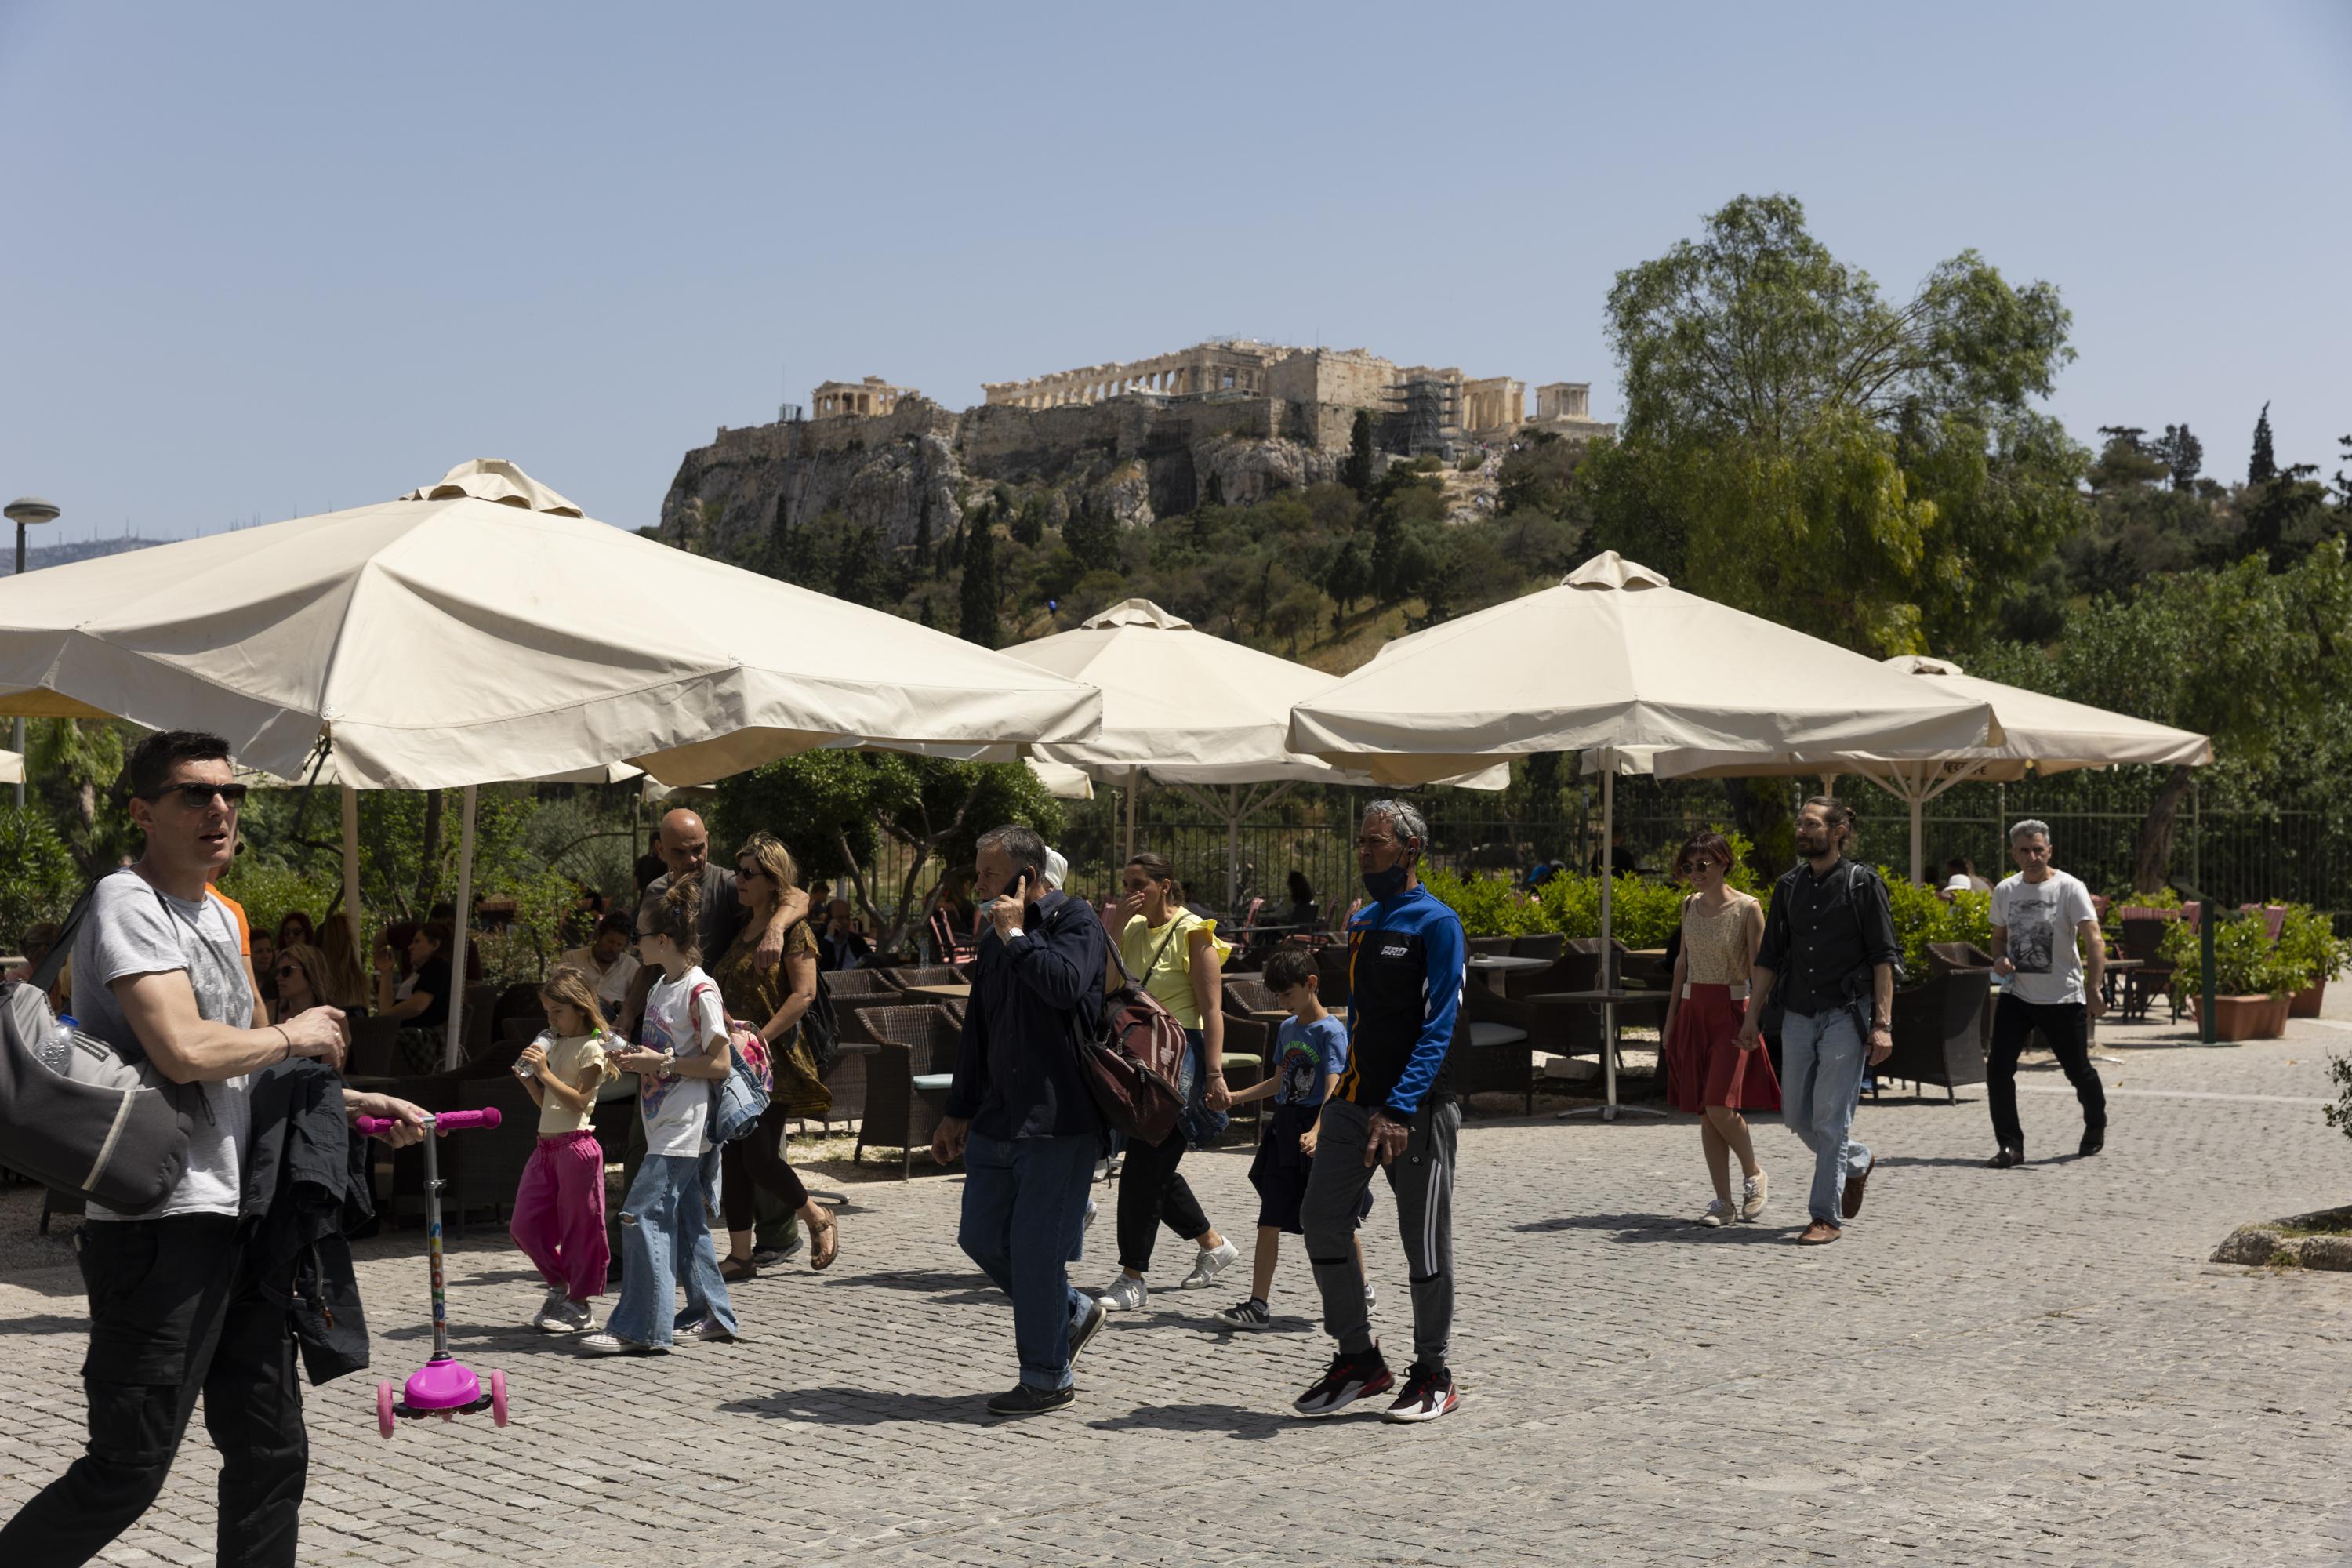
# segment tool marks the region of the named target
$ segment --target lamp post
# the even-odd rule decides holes
[[[60,514],[60,509],[52,502],[36,497],[24,497],[8,503],[4,515],[16,523],[15,573],[20,576],[26,571],[26,527],[54,521]],[[26,747],[26,729],[24,718],[18,716],[12,725],[12,746],[21,758]],[[26,788],[20,762],[18,779],[15,786],[15,805],[21,810],[25,804]]]

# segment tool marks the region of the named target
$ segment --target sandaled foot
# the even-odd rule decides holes
[[[750,1258],[739,1258],[731,1257],[721,1261],[720,1271],[722,1279],[730,1285],[744,1282],[757,1278],[760,1271],[755,1262]]]
[[[836,1260],[839,1251],[838,1223],[828,1215],[822,1226],[811,1226],[811,1267],[813,1271],[824,1271]]]

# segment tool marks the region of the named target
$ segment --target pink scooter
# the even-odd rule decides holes
[[[475,1414],[488,1407],[498,1427],[508,1424],[509,1405],[503,1372],[490,1372],[487,1398],[476,1373],[447,1352],[442,1222],[436,1149],[439,1133],[475,1128],[497,1128],[501,1114],[495,1107],[479,1110],[446,1112],[425,1118],[427,1135],[423,1143],[435,1351],[430,1360],[409,1376],[398,1402],[390,1380],[378,1383],[376,1405],[380,1432],[387,1439],[394,1435],[396,1418],[418,1419],[437,1414],[446,1421],[459,1413]],[[353,1120],[356,1130],[369,1137],[388,1132],[395,1124],[389,1120],[362,1116]]]

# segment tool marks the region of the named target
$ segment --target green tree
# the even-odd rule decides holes
[[[997,647],[1001,637],[999,622],[1000,595],[993,525],[986,515],[974,516],[967,527],[961,583],[959,636],[988,648]]]
[[[1369,409],[1358,408],[1354,415],[1350,431],[1349,452],[1341,468],[1341,481],[1360,496],[1367,494],[1371,487],[1374,447],[1374,431],[1372,418]]]
[[[2201,472],[2202,446],[2186,423],[2176,426],[2168,424],[2162,437],[2151,445],[2151,450],[2166,465],[2170,483],[2175,489],[2187,489]]]
[[[37,720],[27,725],[26,768],[86,879],[97,877],[134,847],[137,837],[113,791],[125,760],[122,728],[111,721]]]
[[[2268,418],[2268,405],[2267,400],[2260,412],[2253,434],[2247,483],[2252,486],[2263,484],[2276,477],[2278,471],[2275,460],[2272,430]]]
[[[72,905],[83,879],[68,847],[52,826],[46,812],[28,804],[25,808],[0,805],[0,862],[9,868],[0,879],[0,942],[8,944],[10,951],[21,952],[26,931],[37,923],[61,921]]]
[[[1930,637],[1974,636],[2081,517],[2074,491],[2088,457],[2032,405],[2068,359],[2068,313],[2048,283],[2013,287],[1973,251],[1937,265],[1906,302],[1888,303],[1868,275],[1840,261],[1808,233],[1796,199],[1740,196],[1707,220],[1704,236],[1619,275],[1608,304],[1608,336],[1623,369],[1627,412],[1617,457],[1595,452],[1585,493],[1595,512],[1590,544],[1623,549],[1704,594],[1861,648],[1889,653],[1915,648]]]
[[[1116,570],[1121,565],[1120,530],[1117,519],[1107,510],[1084,499],[1076,500],[1062,530],[1063,542],[1079,565],[1081,573],[1096,570]]]
[[[849,881],[884,951],[899,951],[924,911],[919,892],[925,875],[971,863],[980,833],[1015,821],[1054,838],[1062,832],[1063,812],[1030,770],[1021,764],[970,763],[886,752],[813,751],[721,782],[712,815],[720,840],[734,843],[760,827],[780,833],[811,875]],[[880,909],[870,883],[874,859],[885,837],[902,847],[910,858],[894,907]]]

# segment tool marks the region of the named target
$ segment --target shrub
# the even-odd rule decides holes
[[[1891,910],[1902,953],[1906,982],[1917,984],[1929,973],[1929,942],[1968,942],[1988,948],[1990,941],[1990,894],[1976,892],[1955,893],[1948,904],[1932,888],[1916,885],[1882,867],[1879,871],[1888,886]]]
[[[2265,921],[2258,911],[2245,910],[2220,918],[2214,929],[2215,988],[2218,995],[2287,994],[2309,984],[2299,960],[2281,953],[2270,940]],[[2202,991],[2200,933],[2183,921],[2165,932],[2158,956],[2176,969],[2170,988],[2176,996],[2194,995]]]
[[[80,880],[69,851],[55,830],[45,810],[30,804],[23,809],[0,805],[0,864],[8,869],[0,879],[0,945],[20,953],[27,929],[43,921],[62,921],[78,896]]]
[[[2291,989],[2301,990],[2318,983],[2337,978],[2352,953],[2352,944],[2335,937],[2330,919],[2306,905],[2291,905],[2282,923],[2275,952],[2283,964],[2290,967],[2300,979]]]
[[[1525,895],[1516,891],[1507,879],[1497,876],[1460,876],[1449,871],[1433,870],[1423,880],[1433,895],[1454,910],[1462,921],[1466,937],[1494,937],[1532,934],[1548,930],[1541,909]]]
[[[1460,472],[1475,472],[1484,468],[1488,460],[1488,454],[1483,449],[1475,449],[1459,458],[1455,466]]]

